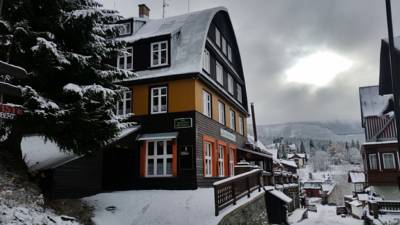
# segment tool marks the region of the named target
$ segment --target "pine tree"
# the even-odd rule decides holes
[[[25,68],[28,72],[29,78],[19,83],[23,88],[23,100],[22,104],[25,109],[25,114],[14,122],[13,140],[8,140],[8,144],[18,146],[21,136],[28,133],[40,134],[57,143],[62,150],[71,151],[77,154],[83,154],[96,151],[104,147],[110,139],[114,137],[120,128],[120,124],[114,114],[115,103],[118,99],[118,91],[122,88],[112,82],[133,76],[133,73],[116,69],[113,65],[119,49],[124,47],[123,43],[114,39],[119,32],[113,24],[120,18],[115,11],[109,11],[102,9],[100,4],[93,0],[15,0],[4,2],[3,17],[0,26],[0,34],[2,38],[0,42],[0,59]]]
[[[300,153],[306,153],[305,147],[303,141],[301,141],[300,148]]]

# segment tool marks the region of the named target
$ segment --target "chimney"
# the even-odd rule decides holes
[[[139,11],[139,17],[142,18],[149,18],[150,9],[144,4],[140,4],[138,5]]]
[[[256,125],[255,114],[254,105],[255,104],[251,103],[251,109],[252,121],[253,127],[254,139],[254,143],[256,147],[257,145],[258,138],[257,134],[257,130]]]

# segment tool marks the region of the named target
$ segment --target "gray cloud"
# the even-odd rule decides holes
[[[228,8],[237,37],[243,63],[246,78],[249,101],[255,102],[259,124],[268,124],[295,121],[329,120],[342,119],[359,120],[358,86],[377,84],[378,79],[380,38],[387,36],[385,6],[384,1],[368,0],[255,0],[248,1],[238,0],[190,0],[191,10],[194,11],[222,5]],[[284,72],[300,58],[320,49],[330,49],[354,62],[351,69],[339,75],[327,86],[317,89],[309,86],[284,82]],[[162,0],[100,0],[108,8],[116,8],[125,16],[137,16],[137,4],[146,3],[151,9],[151,18],[160,18],[162,14]],[[167,0],[169,6],[166,10],[167,17],[187,12],[187,0]],[[400,1],[392,1],[395,31],[400,29]]]

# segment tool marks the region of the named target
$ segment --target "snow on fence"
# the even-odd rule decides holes
[[[381,201],[369,201],[368,203],[370,214],[371,214],[376,218],[378,218],[379,214],[384,213],[400,213],[400,201],[383,200]]]
[[[250,193],[257,189],[260,193],[262,185],[261,182],[262,173],[263,171],[259,169],[255,169],[248,172],[231,177],[218,181],[213,184],[214,189],[215,211],[215,216],[219,216],[219,211],[231,205],[236,205],[236,201],[246,195],[250,199]]]

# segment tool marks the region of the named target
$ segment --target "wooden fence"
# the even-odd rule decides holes
[[[400,201],[395,201],[383,200],[381,201],[369,201],[368,203],[370,214],[371,214],[376,218],[378,218],[379,214],[384,213],[389,213],[393,212],[396,213],[400,213]]]
[[[250,193],[257,189],[260,193],[262,187],[261,180],[262,175],[263,171],[259,169],[255,169],[248,172],[235,176],[218,181],[213,184],[214,189],[215,209],[215,216],[219,216],[219,211],[225,208],[230,205],[236,205],[237,200],[247,195],[248,198],[250,198]]]

